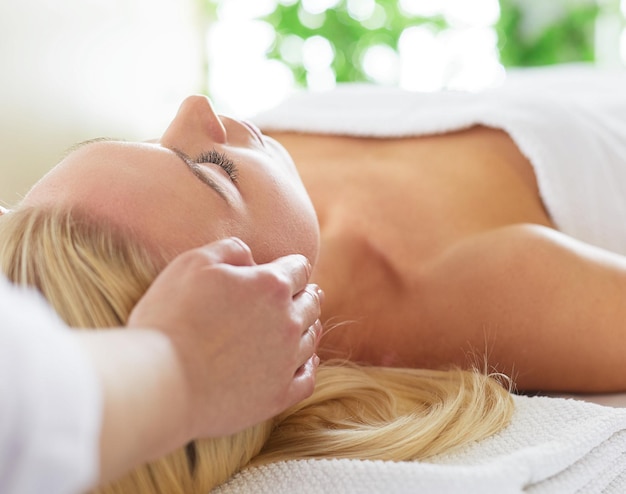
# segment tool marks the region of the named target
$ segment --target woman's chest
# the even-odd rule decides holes
[[[397,348],[393,336],[409,326],[415,326],[419,311],[422,270],[462,239],[485,231],[518,222],[549,222],[537,194],[522,171],[524,162],[512,163],[524,159],[506,135],[486,128],[449,135],[385,141],[339,137],[284,135],[280,140],[292,154],[318,214],[321,232],[320,257],[314,272],[314,279],[326,292],[324,315],[327,328],[336,323],[349,326],[332,331],[326,341],[334,349],[343,348],[357,356],[379,351],[385,343]],[[385,327],[385,338],[373,336]]]
[[[318,136],[286,134],[279,139],[291,153],[317,212],[323,241],[335,246],[344,245],[332,259],[345,256],[386,262],[390,268],[403,272],[437,255],[459,240],[471,235],[512,223],[549,221],[539,198],[532,169],[505,133],[496,130],[481,127],[451,134],[401,139],[362,139],[338,136]]]

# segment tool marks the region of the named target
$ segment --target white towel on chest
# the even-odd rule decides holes
[[[426,462],[403,462],[340,460],[307,460],[282,462],[244,470],[223,485],[214,490],[214,494],[291,493],[313,494],[364,493],[464,493],[499,494],[529,492],[537,494],[552,493],[626,493],[626,409],[605,407],[580,401],[541,397],[515,397],[516,410],[510,426],[492,437],[469,445],[453,453],[436,457]]]
[[[626,70],[608,72],[578,67],[526,70],[512,75],[502,87],[479,93],[450,92],[419,93],[366,85],[346,85],[329,92],[297,94],[278,107],[255,117],[255,122],[265,130],[285,130],[312,133],[325,133],[375,137],[398,137],[447,132],[480,124],[505,130],[533,165],[545,205],[560,230],[583,241],[626,255],[626,124]]]

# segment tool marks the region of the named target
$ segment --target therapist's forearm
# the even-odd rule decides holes
[[[111,482],[136,466],[159,457],[180,446],[191,439],[188,402],[183,374],[174,348],[167,336],[158,331],[134,329],[75,332],[80,344],[92,361],[102,385],[104,398],[102,426],[100,440],[100,484]]]

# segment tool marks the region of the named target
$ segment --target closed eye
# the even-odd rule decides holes
[[[209,163],[214,164],[222,168],[236,185],[238,178],[238,170],[233,160],[225,154],[214,149],[212,150],[205,152],[196,157],[194,161],[199,164],[204,163]]]
[[[201,182],[208,186],[220,195],[226,202],[230,204],[229,196],[222,188],[219,184],[214,181],[199,164],[183,152],[175,148],[169,148],[188,168]]]

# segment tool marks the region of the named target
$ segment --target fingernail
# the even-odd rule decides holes
[[[310,276],[312,271],[312,267],[310,262],[308,258],[306,256],[302,256],[304,260],[305,267],[307,275],[307,280]]]
[[[317,319],[313,327],[317,341],[319,341],[323,331],[323,326],[320,320],[318,319]]]
[[[248,247],[240,238],[236,237],[232,236],[234,237],[230,237],[227,239],[236,244],[240,247],[246,249],[248,249]]]
[[[251,257],[252,257],[252,253],[250,248],[246,242],[245,242],[241,239],[237,237],[229,237],[228,239],[247,255]]]
[[[320,359],[317,354],[314,354],[313,357],[313,365],[316,367],[318,367],[320,363]]]
[[[321,304],[322,303],[323,303],[325,299],[325,294],[323,290],[318,286],[317,289],[317,294]]]

